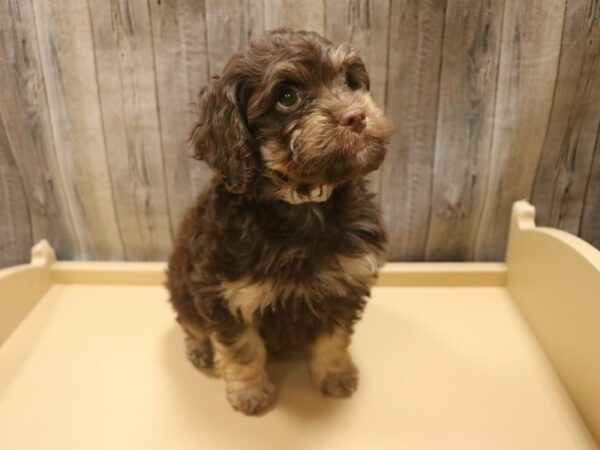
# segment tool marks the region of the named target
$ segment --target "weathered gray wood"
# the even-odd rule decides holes
[[[127,259],[160,260],[167,258],[172,246],[172,235],[166,195],[165,173],[162,156],[152,41],[148,4],[144,2],[125,0],[89,2],[102,121],[102,126],[117,217]]]
[[[316,0],[308,2],[293,0],[264,0],[265,22],[265,26],[266,30],[284,27],[314,31],[321,34],[325,33],[325,9],[324,0]]]
[[[361,48],[372,78],[372,92],[377,103],[385,104],[398,130],[382,169],[371,177],[373,190],[378,190],[390,238],[391,260],[502,260],[512,201],[530,196],[538,211],[538,223],[567,229],[600,247],[600,3],[592,0],[424,0],[319,0],[311,3],[289,0],[87,0],[0,0],[0,124],[0,246],[9,250],[0,254],[0,265],[28,260],[30,244],[47,237],[63,259],[164,259],[183,214],[212,176],[205,164],[189,159],[188,137],[196,119],[193,102],[210,75],[218,75],[233,52],[267,29],[284,26],[314,30],[337,42],[350,41]]]
[[[389,36],[389,2],[384,1],[376,2],[368,0],[326,0],[326,10],[325,36],[336,43],[351,42],[359,49],[369,72],[371,84],[371,92],[374,99],[378,104],[385,106],[386,71],[380,69],[386,66],[388,55],[387,51]]]
[[[325,36],[336,43],[350,42],[359,49],[369,72],[372,96],[378,105],[384,108],[386,101],[386,90],[387,72],[381,69],[387,66],[388,51],[390,2],[384,1],[356,0],[326,0],[325,19]],[[381,168],[368,176],[371,190],[377,191],[380,187]]]
[[[263,7],[262,1],[258,0],[206,0],[206,19],[209,67],[209,75],[219,75],[227,62],[235,51],[243,47],[252,39],[262,34],[264,30]]]
[[[480,260],[503,260],[505,251],[511,207],[514,201],[529,197],[542,148],[550,114],[560,52],[565,0],[533,0],[526,2],[518,0],[506,0],[503,27],[491,159],[491,164],[475,251],[476,258]]]
[[[46,87],[55,146],[75,229],[82,246],[82,257],[100,259],[124,259],[123,241],[117,222],[113,197],[120,194],[112,191],[103,132],[98,92],[92,33],[87,3],[74,0],[58,0],[50,2],[43,0],[33,0],[39,46]]]
[[[591,169],[586,192],[584,196],[584,205],[579,233],[581,237],[600,250],[600,127],[596,139],[595,151],[591,166]]]
[[[449,2],[445,22],[443,57],[441,75],[431,202],[431,215],[425,259],[432,260],[468,260],[474,256],[475,237],[484,197],[489,166],[494,113],[503,6],[503,0],[469,0],[458,2]]]
[[[0,228],[0,268],[12,265],[21,264],[28,261],[30,247],[33,243],[33,235],[23,180],[13,157],[4,124],[0,113],[0,209],[1,213]]]
[[[439,0],[420,3],[409,0],[392,2],[390,29],[389,62],[387,80],[387,101],[388,111],[394,120],[397,130],[382,168],[381,185],[380,189],[383,207],[383,214],[389,233],[391,259],[404,260],[419,260],[424,259],[429,217],[438,97],[439,77],[445,9],[445,1]]]
[[[203,1],[191,0],[175,0],[171,1],[149,1],[152,29],[152,39],[154,54],[162,148],[162,153],[166,175],[166,186],[172,231],[176,231],[186,210],[192,205],[194,199],[209,182],[211,174],[206,165],[192,159],[189,144],[189,137],[193,126],[197,118],[194,107],[200,88],[207,84],[209,75],[206,37],[205,6]]]
[[[0,109],[4,119],[6,133],[12,149],[12,157],[22,176],[26,202],[22,207],[28,210],[31,224],[23,224],[23,228],[31,226],[34,240],[48,239],[54,247],[58,256],[64,258],[80,258],[81,253],[77,234],[73,226],[55,150],[45,88],[42,65],[40,59],[33,11],[31,1],[0,1]],[[14,200],[15,204],[21,200]]]
[[[537,209],[536,218],[541,225],[560,228],[575,234],[579,232],[585,193],[588,183],[594,181],[589,176],[593,154],[600,122],[600,3],[592,0],[569,0],[567,3],[558,76],[556,83],[551,115],[533,190],[532,200]]]

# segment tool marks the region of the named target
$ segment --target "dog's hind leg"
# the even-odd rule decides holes
[[[200,369],[209,369],[213,367],[214,361],[214,351],[212,343],[207,332],[199,326],[180,321],[180,323],[186,334],[185,340],[186,350],[186,354],[188,358],[193,365]]]

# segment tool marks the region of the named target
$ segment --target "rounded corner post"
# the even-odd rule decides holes
[[[31,251],[31,264],[39,266],[51,266],[56,260],[55,252],[54,250],[47,240],[44,239],[36,244]]]
[[[513,203],[510,224],[508,243],[505,260],[508,262],[512,259],[515,251],[515,248],[518,244],[520,232],[527,229],[533,229],[536,227],[535,222],[535,207],[526,200],[520,200]]]
[[[517,227],[518,229],[535,228],[535,207],[526,200],[521,200],[515,202],[512,207],[511,224],[512,228]]]

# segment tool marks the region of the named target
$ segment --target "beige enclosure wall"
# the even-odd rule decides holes
[[[538,223],[568,230],[598,247],[600,243],[600,3],[596,0],[327,0],[0,0],[0,267],[26,261],[31,243],[47,237],[61,259],[162,260],[167,256],[182,213],[210,178],[209,170],[186,156],[186,139],[194,120],[190,105],[210,75],[219,73],[230,53],[267,29],[284,26],[315,30],[335,41],[351,40],[362,49],[371,74],[373,95],[395,120],[397,131],[384,166],[370,177],[372,189],[378,191],[390,237],[393,260],[501,260],[505,253],[511,202],[528,197],[538,210]]]

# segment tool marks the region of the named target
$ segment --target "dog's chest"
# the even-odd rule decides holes
[[[300,305],[314,305],[324,302],[348,298],[361,298],[367,295],[376,278],[378,269],[382,261],[382,254],[377,246],[361,238],[361,233],[353,229],[351,223],[339,224],[336,218],[317,210],[312,217],[298,217],[296,223],[284,222],[275,223],[262,230],[262,238],[258,245],[257,257],[242,277],[222,283],[222,293],[231,312],[249,322],[268,309],[279,310]],[[376,227],[377,223],[364,220],[355,226],[364,228]]]
[[[355,256],[348,256],[338,255],[333,258],[333,263],[313,272],[304,279],[300,277],[282,278],[271,277],[260,280],[255,280],[248,276],[235,281],[227,281],[222,283],[222,294],[228,304],[231,313],[242,318],[247,322],[251,322],[267,310],[274,311],[287,309],[292,310],[297,309],[299,305],[308,305],[308,311],[315,313],[322,303],[333,301],[337,302],[344,301],[349,298],[359,299],[367,295],[376,278],[381,259],[379,255],[373,252]]]

